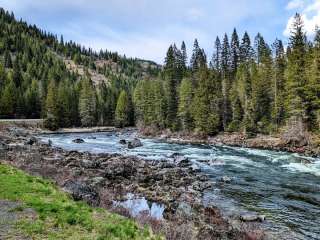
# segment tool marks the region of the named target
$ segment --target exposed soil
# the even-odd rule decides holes
[[[22,219],[30,218],[35,219],[33,218],[37,215],[36,214],[32,209],[27,208],[23,208],[22,204],[20,203],[4,200],[0,200],[0,239],[3,240],[15,239],[16,240],[27,240],[32,239],[25,236],[23,236],[20,232],[19,233],[15,227],[15,226],[19,220],[24,220]]]

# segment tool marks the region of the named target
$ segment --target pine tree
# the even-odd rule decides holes
[[[223,100],[222,111],[222,121],[224,129],[226,130],[229,124],[232,117],[232,112],[230,100],[231,81],[230,76],[230,48],[227,34],[226,33],[223,40],[223,44],[221,54],[221,63],[222,91]]]
[[[199,46],[198,40],[196,39],[195,39],[193,47],[193,50],[192,55],[190,61],[190,65],[191,69],[193,72],[197,72],[199,69],[199,57],[201,50]]]
[[[9,118],[13,118],[15,113],[16,101],[17,96],[16,91],[17,93],[16,87],[12,78],[9,78],[7,81],[5,86],[2,92],[0,102],[1,102],[0,109],[0,115]]]
[[[9,51],[7,49],[4,54],[4,67],[7,68],[12,68],[12,64],[11,55]]]
[[[257,123],[258,129],[256,130],[263,133],[267,133],[271,130],[270,127],[271,120],[272,84],[272,79],[273,75],[272,66],[272,58],[271,51],[269,47],[265,42],[262,36],[259,33],[256,38],[255,44],[256,50],[256,58],[257,70],[255,78],[252,81],[252,102],[254,110],[254,122]]]
[[[89,127],[94,126],[96,122],[96,99],[95,92],[93,88],[91,80],[87,77],[86,78],[82,80],[81,89],[79,99],[79,113],[81,121],[82,126]]]
[[[251,135],[251,131],[255,131],[254,126],[254,118],[252,115],[254,110],[252,103],[252,81],[253,75],[255,75],[257,71],[254,63],[248,64],[242,63],[239,67],[237,73],[237,81],[234,87],[233,91],[237,91],[237,96],[233,96],[233,107],[237,107],[237,101],[240,100],[243,112],[243,116],[241,117],[234,115],[242,111],[235,112],[233,116],[234,120],[241,118],[243,119],[242,124],[242,128],[245,134]]]
[[[21,85],[23,81],[22,75],[21,73],[20,64],[18,56],[17,56],[14,62],[13,67],[13,79],[17,88],[19,88]]]
[[[312,130],[318,130],[320,127],[320,30],[317,26],[314,41],[314,45],[311,52],[311,62],[308,63],[309,74],[308,75],[309,82],[308,83],[308,93],[307,91],[309,104],[310,119]]]
[[[57,99],[57,89],[56,85],[55,80],[51,80],[49,84],[47,93],[46,102],[46,112],[45,127],[51,130],[55,130],[59,128],[58,110]]]
[[[285,118],[285,110],[284,106],[285,94],[285,74],[286,62],[284,48],[281,40],[276,40],[274,44],[273,45],[275,58],[274,61],[274,65],[273,72],[274,70],[273,85],[273,104],[272,115],[273,123],[275,126],[276,131],[280,125],[281,126],[284,122]]]
[[[71,90],[68,85],[66,81],[61,81],[59,84],[57,95],[58,108],[58,112],[59,126],[63,126],[68,127],[72,126],[72,117],[71,115],[73,110],[72,107],[72,102],[78,100],[76,99],[72,99],[70,95],[72,91]]]
[[[221,53],[222,49],[221,44],[219,37],[217,37],[215,41],[214,51],[211,62],[210,64],[212,69],[216,70],[218,72],[222,71],[221,70]]]
[[[119,96],[115,113],[115,123],[117,127],[125,127],[129,125],[129,110],[128,106],[129,102],[127,94],[124,90],[122,90]]]
[[[237,70],[239,65],[239,61],[240,49],[239,38],[236,29],[234,29],[233,33],[232,33],[230,51],[230,70],[232,78],[235,78]]]
[[[245,33],[242,40],[240,47],[240,63],[250,63],[250,61],[252,61],[254,53],[254,52],[251,45],[251,41],[249,36],[247,32],[245,32]]]
[[[302,19],[300,15],[296,14],[295,16],[290,39],[290,43],[289,43],[291,51],[288,57],[287,80],[287,97],[286,102],[287,112],[291,118],[292,117],[300,119],[306,117],[305,95],[306,85],[305,61],[306,55],[306,36],[304,32]]]
[[[41,108],[41,104],[39,94],[39,90],[38,83],[36,80],[32,80],[32,82],[28,89],[26,90],[25,97],[24,96],[26,109],[23,111],[25,111],[28,118],[31,118],[36,119],[40,117]]]
[[[187,55],[187,51],[186,46],[184,41],[183,40],[181,47],[182,64],[182,65],[184,69],[184,72],[187,68],[187,59],[188,59]]]
[[[0,63],[0,95],[1,97],[1,92],[5,84],[6,80],[6,73],[3,65]]]
[[[176,61],[175,59],[174,50],[172,46],[170,46],[168,50],[166,59],[165,64],[165,74],[167,82],[167,105],[168,109],[167,112],[167,124],[169,128],[173,130],[177,130],[177,111],[178,107],[177,90],[176,67]]]
[[[192,83],[190,79],[184,78],[186,79],[183,79],[179,89],[179,102],[178,115],[181,121],[182,129],[186,131],[189,131],[193,129],[192,109],[193,93],[193,88]]]
[[[193,115],[195,122],[195,126],[196,130],[203,134],[208,135],[213,135],[219,133],[220,121],[219,111],[220,95],[220,90],[219,81],[215,75],[211,73],[207,68],[201,68],[199,75],[199,85],[195,92],[195,96],[193,100]]]

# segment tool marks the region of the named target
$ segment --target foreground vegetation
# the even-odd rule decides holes
[[[37,215],[35,219],[23,219],[16,223],[17,229],[26,235],[32,237],[32,239],[122,239],[158,239],[151,234],[148,228],[143,229],[138,227],[133,221],[108,212],[102,209],[92,208],[82,202],[76,202],[72,200],[64,193],[59,190],[51,183],[41,178],[31,176],[26,174],[21,171],[6,165],[0,164],[0,199],[22,202],[22,206],[14,210],[20,212],[24,208],[29,208],[34,209]]]

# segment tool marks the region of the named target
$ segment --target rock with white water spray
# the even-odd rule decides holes
[[[261,222],[265,221],[265,217],[266,218],[264,215],[260,215],[247,213],[248,214],[244,214],[240,216],[240,220],[244,222]]]
[[[220,182],[227,183],[231,183],[232,180],[233,179],[227,176],[223,176],[222,178],[221,176]]]
[[[131,149],[143,146],[142,142],[137,138],[132,139],[134,140],[128,141],[128,145],[127,145],[129,149]]]
[[[79,138],[78,138],[71,141],[78,144],[80,144],[85,142],[83,139]]]

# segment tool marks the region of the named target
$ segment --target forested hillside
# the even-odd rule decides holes
[[[64,42],[63,37],[59,37],[41,30],[22,21],[17,21],[12,13],[9,13],[0,8],[0,118],[45,118],[47,127],[54,129],[59,127],[105,125],[114,124],[115,112],[118,97],[123,89],[128,94],[127,101],[132,102],[131,93],[137,81],[141,79],[156,76],[159,71],[159,66],[151,61],[127,58],[116,53],[102,50],[98,53],[90,49],[85,48],[73,42]],[[132,115],[128,124],[133,124],[133,105],[127,107]]]
[[[214,46],[214,53],[209,63],[205,53],[196,39],[194,43],[190,64],[187,63],[186,47],[184,42],[179,50],[174,43],[167,52],[163,74],[164,79],[139,81],[134,93],[134,100],[136,108],[136,118],[142,127],[153,126],[157,128],[169,128],[174,131],[180,130],[208,135],[212,135],[222,131],[239,131],[251,136],[260,133],[266,134],[278,131],[284,127],[299,131],[305,129],[315,131],[319,130],[320,118],[320,29],[315,29],[315,38],[309,41],[304,32],[301,16],[296,14],[289,43],[286,49],[281,40],[276,40],[271,46],[267,44],[261,34],[257,34],[253,42],[246,32],[241,39],[234,29],[231,38],[226,34],[221,41],[217,36]]]
[[[205,52],[195,39],[192,54],[189,61],[185,43],[179,48],[174,44],[169,47],[163,68],[150,61],[135,59],[129,59],[116,53],[105,51],[96,52],[85,48],[71,41],[67,42],[41,30],[22,21],[15,20],[14,15],[0,9],[0,55],[2,60],[0,64],[0,117],[5,118],[45,118],[46,126],[51,129],[74,126],[115,125],[121,127],[136,125],[142,128],[149,127],[160,130],[169,128],[173,131],[194,132],[206,135],[213,135],[223,131],[234,132],[242,132],[249,136],[259,133],[266,134],[276,132],[286,127],[318,131],[320,123],[320,29],[315,29],[315,39],[307,39],[300,14],[296,14],[288,47],[280,39],[269,45],[259,33],[252,42],[247,32],[240,38],[235,28],[231,36],[226,35],[220,40],[218,36],[214,43],[213,56],[209,60]]]

